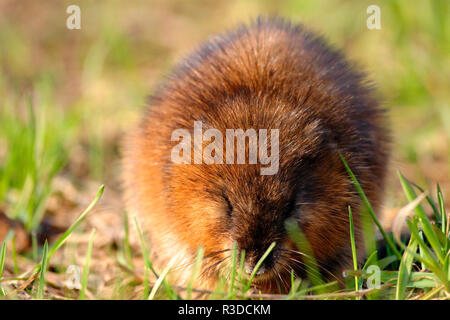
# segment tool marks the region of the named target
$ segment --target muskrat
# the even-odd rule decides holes
[[[364,251],[359,212],[362,203],[341,161],[340,154],[346,159],[375,209],[380,208],[389,152],[389,136],[384,112],[366,75],[346,60],[340,52],[327,45],[324,39],[300,25],[294,25],[280,18],[259,18],[251,24],[211,38],[181,62],[151,98],[148,110],[140,126],[126,140],[123,153],[125,197],[129,211],[138,215],[149,235],[156,265],[161,270],[170,263],[172,279],[177,285],[187,285],[198,248],[204,248],[204,258],[195,286],[212,290],[220,277],[230,276],[231,250],[235,244],[239,253],[245,249],[245,271],[250,272],[272,242],[276,244],[253,281],[255,288],[267,292],[283,292],[288,290],[291,272],[304,277],[302,255],[286,232],[285,221],[293,218],[306,237],[317,262],[327,274],[338,275],[351,266],[352,254],[350,242],[348,205],[352,208],[355,224],[355,233],[359,255]],[[255,130],[266,129],[268,134],[277,129],[278,141],[272,140],[265,146],[278,144],[276,171],[270,175],[261,172],[268,164],[250,162],[250,137],[245,145],[245,163],[230,163],[224,160],[235,151],[211,151],[217,162],[198,161],[207,143],[201,140],[198,146],[191,143],[183,152],[189,161],[173,161],[173,152],[181,140],[173,135],[179,129],[195,135],[194,125],[200,121],[203,129],[213,129],[225,137],[227,129]]]

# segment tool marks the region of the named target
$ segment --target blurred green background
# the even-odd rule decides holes
[[[147,1],[48,1],[0,0],[0,211],[22,219],[30,231],[36,227],[48,208],[47,201],[52,192],[54,177],[63,177],[79,190],[89,181],[105,182],[110,189],[117,190],[120,172],[119,149],[121,139],[139,118],[146,104],[146,98],[178,59],[193,49],[210,35],[229,29],[241,22],[248,22],[259,14],[276,14],[304,24],[324,35],[350,58],[366,69],[375,83],[389,113],[394,139],[391,181],[387,193],[387,208],[394,208],[405,203],[394,171],[399,169],[412,180],[428,188],[439,182],[446,193],[450,196],[450,89],[450,10],[448,0],[420,1],[306,1],[302,0],[272,1],[236,0],[202,1],[155,0]],[[75,3],[81,7],[81,30],[66,29],[66,7]],[[366,26],[366,7],[376,3],[381,9],[381,30],[369,30]]]

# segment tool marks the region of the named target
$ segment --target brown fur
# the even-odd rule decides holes
[[[339,152],[345,157],[361,183],[374,208],[380,207],[388,153],[388,143],[383,114],[364,75],[349,64],[338,51],[333,50],[320,38],[299,25],[292,25],[280,19],[260,19],[249,26],[244,26],[231,33],[212,38],[181,63],[153,97],[150,106],[141,126],[126,142],[124,150],[124,175],[126,200],[130,211],[137,214],[144,220],[160,270],[168,263],[172,263],[172,274],[177,284],[186,284],[190,276],[192,262],[199,246],[204,247],[206,256],[197,285],[206,288],[213,288],[218,277],[230,262],[230,249],[235,240],[240,249],[245,249],[248,263],[252,266],[274,240],[277,244],[265,267],[271,270],[256,279],[256,286],[267,292],[287,291],[290,268],[302,275],[301,255],[280,249],[295,249],[284,228],[284,220],[293,216],[305,234],[322,269],[337,275],[351,263],[347,206],[351,205],[355,216],[359,252],[362,248],[358,210],[361,202],[339,158]],[[280,167],[277,175],[261,176],[258,165],[226,164],[175,164],[170,161],[171,148],[178,143],[170,140],[173,130],[183,128],[192,132],[194,120],[202,120],[204,127],[217,128],[225,134],[225,129],[280,129]]]

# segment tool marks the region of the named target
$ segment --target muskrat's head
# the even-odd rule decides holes
[[[246,137],[244,164],[235,163],[239,155],[238,140],[234,140],[235,151],[234,163],[227,163],[227,156],[230,152],[226,140],[225,120],[221,117],[221,126],[217,131],[222,133],[223,152],[205,148],[218,137],[202,139],[204,160],[206,153],[222,158],[223,164],[195,163],[195,147],[191,149],[190,164],[169,164],[166,169],[167,186],[170,196],[170,213],[176,216],[175,234],[186,243],[194,255],[199,246],[205,247],[204,274],[225,274],[231,262],[233,244],[237,243],[238,259],[240,251],[245,250],[245,272],[250,273],[273,241],[277,243],[258,270],[255,282],[269,285],[279,279],[279,273],[290,273],[292,269],[297,275],[304,275],[304,253],[300,252],[288,235],[285,224],[288,219],[295,221],[307,238],[316,259],[331,273],[336,266],[329,266],[331,261],[340,261],[339,257],[349,254],[348,217],[347,205],[351,205],[357,210],[358,201],[355,197],[347,175],[339,157],[339,152],[336,142],[322,123],[316,119],[311,121],[299,117],[296,122],[279,119],[273,122],[275,126],[267,126],[266,150],[272,157],[272,161],[261,163],[258,156],[255,164],[250,164],[251,139]],[[251,124],[236,121],[228,123],[250,134]],[[202,131],[214,128],[214,121],[203,121]],[[262,141],[266,137],[259,135],[261,127],[256,127],[257,141]],[[278,133],[278,150],[275,146],[274,128]],[[264,174],[262,169],[271,167],[274,171]],[[195,144],[194,129],[189,143]],[[175,139],[173,147],[181,142],[180,136]]]

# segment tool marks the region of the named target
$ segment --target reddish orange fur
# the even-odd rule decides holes
[[[124,170],[125,192],[128,209],[145,220],[157,266],[161,269],[173,258],[173,276],[177,284],[186,284],[190,276],[190,266],[199,246],[204,246],[206,255],[230,248],[235,240],[241,249],[248,249],[248,256],[253,264],[273,240],[277,242],[277,248],[296,248],[284,232],[284,219],[294,217],[310,242],[315,256],[325,269],[337,274],[351,263],[347,206],[351,205],[354,213],[359,251],[363,249],[359,225],[359,207],[361,202],[338,156],[339,152],[345,157],[361,183],[374,207],[378,208],[381,200],[388,153],[388,143],[383,114],[364,76],[343,59],[340,53],[328,47],[323,40],[300,26],[293,26],[279,19],[259,19],[256,23],[219,37],[213,38],[181,63],[154,96],[143,123],[126,141],[124,151]],[[169,140],[174,129],[184,128],[192,131],[194,120],[202,120],[205,127],[218,129],[224,133],[225,129],[278,128],[280,132],[280,171],[274,176],[260,176],[259,165],[239,165],[173,164],[170,160],[171,148],[177,143]],[[267,292],[286,291],[289,273],[277,263],[284,264],[301,274],[301,267],[292,262],[292,254],[274,256],[274,268],[279,271],[282,282],[281,288],[273,272],[256,279],[256,286]],[[223,269],[213,263],[230,256],[229,251],[206,258],[197,286],[213,288]],[[229,212],[229,205],[224,197],[230,202],[233,211]]]

